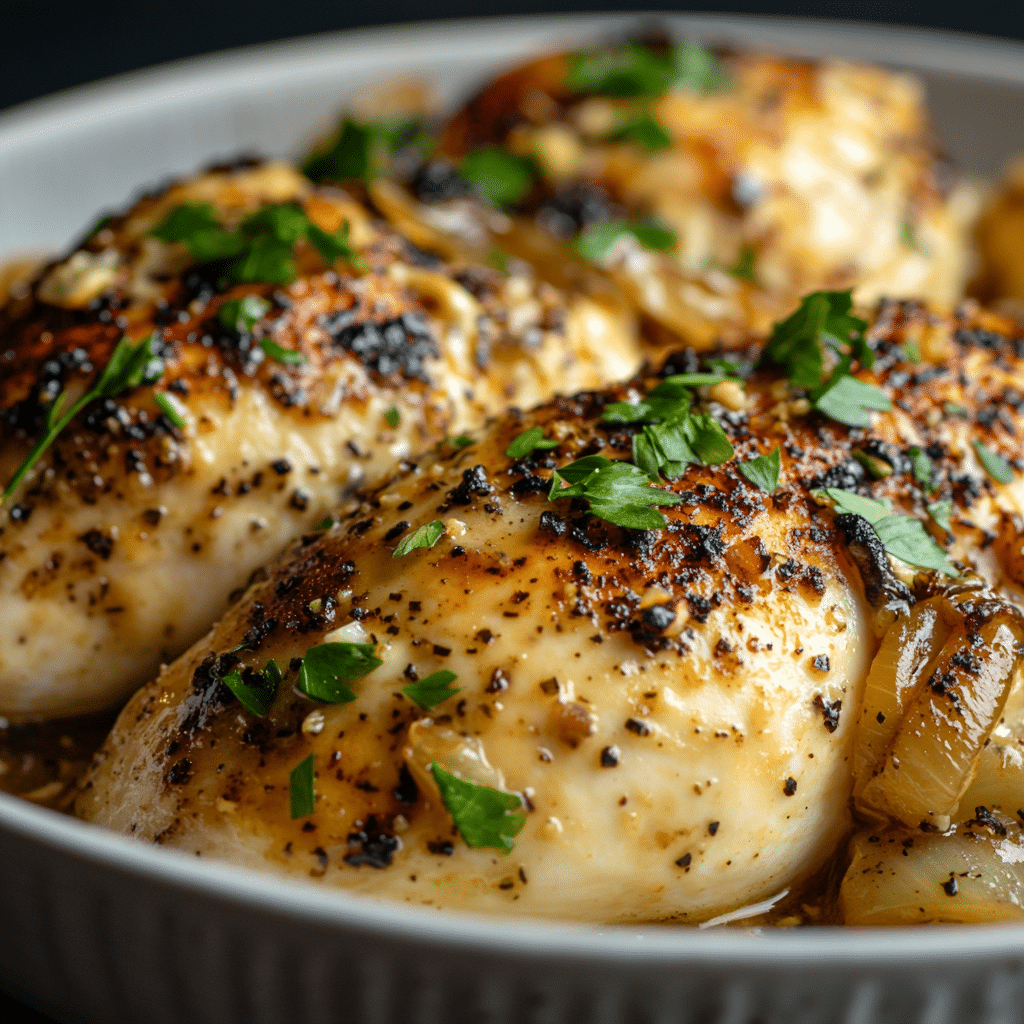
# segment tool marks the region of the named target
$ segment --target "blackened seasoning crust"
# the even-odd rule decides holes
[[[423,318],[417,313],[404,313],[400,317],[378,323],[368,321],[354,325],[338,327],[336,323],[325,325],[337,345],[357,355],[365,366],[384,376],[399,372],[408,379],[417,379],[430,384],[424,365],[429,358],[439,358],[439,349]]]
[[[395,852],[401,848],[401,842],[397,837],[382,830],[375,817],[371,816],[364,829],[349,834],[348,841],[350,845],[359,845],[360,850],[348,854],[343,858],[346,863],[355,867],[368,866],[380,869],[389,867]]]

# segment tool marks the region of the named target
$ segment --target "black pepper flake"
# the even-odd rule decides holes
[[[510,681],[508,676],[504,669],[497,667],[492,673],[491,678],[485,689],[487,693],[494,693],[503,691],[508,689]]]
[[[709,823],[708,828],[708,832],[710,836],[715,836],[720,826],[720,822],[714,821]]]
[[[645,723],[637,719],[631,718],[626,720],[625,724],[625,728],[639,736],[644,737],[651,735],[651,728]]]
[[[642,617],[644,623],[657,632],[663,632],[671,626],[676,620],[676,613],[671,606],[663,605],[656,605],[644,610]]]
[[[600,765],[605,768],[610,768],[618,766],[620,760],[621,752],[617,746],[612,745],[603,748],[600,754]]]
[[[292,464],[287,458],[282,458],[271,463],[271,468],[280,476],[286,475],[293,469]]]
[[[675,862],[676,866],[682,867],[688,869],[692,860],[692,855],[688,852],[678,858]]]
[[[435,644],[433,646],[433,653],[439,657],[448,657],[451,653],[451,648],[445,647],[441,645]]]
[[[411,523],[407,521],[403,520],[394,525],[384,536],[384,541],[389,542],[396,539],[410,527]],[[400,600],[400,594],[397,598],[392,595],[392,600]]]
[[[813,705],[821,711],[823,718],[823,723],[825,727],[830,733],[834,733],[838,727],[842,702],[841,700],[830,701],[826,700],[818,693],[813,700]]]
[[[949,879],[946,882],[942,883],[942,888],[948,896],[953,897],[958,894],[958,883],[956,878],[951,874]]]
[[[784,795],[793,796],[797,790],[797,782],[793,777],[788,777],[785,781],[783,788]]]
[[[880,724],[884,723],[886,717],[883,712],[879,711],[876,717],[876,721]]]
[[[175,785],[181,785],[188,782],[192,774],[192,761],[188,758],[181,758],[172,765],[165,775],[165,779],[168,784]]]
[[[541,529],[552,534],[556,537],[562,537],[566,532],[568,528],[566,521],[554,513],[549,511],[541,512],[539,523]]]
[[[16,504],[9,509],[9,519],[14,522],[27,522],[33,511],[32,507],[21,504]]]
[[[444,840],[439,841],[428,841],[427,846],[430,853],[437,855],[452,856],[454,852],[454,846],[450,841]]]
[[[311,497],[309,493],[301,489],[296,489],[293,493],[290,500],[290,505],[297,510],[302,511],[307,510]]]
[[[830,660],[828,655],[823,654],[817,655],[812,659],[812,664],[814,669],[821,672],[828,672],[830,669]]]

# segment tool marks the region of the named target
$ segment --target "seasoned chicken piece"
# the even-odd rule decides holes
[[[882,296],[917,297],[948,307],[962,295],[967,275],[967,230],[977,204],[968,188],[954,184],[935,152],[920,83],[909,75],[832,61],[812,63],[748,53],[715,54],[694,40],[646,39],[579,53],[551,55],[514,69],[487,85],[449,124],[442,149],[483,192],[504,202],[512,218],[490,224],[494,242],[511,252],[544,255],[552,273],[563,278],[570,267],[589,260],[604,269],[669,340],[706,348],[763,331],[810,289],[855,287],[858,301],[871,304]],[[436,165],[416,182],[422,193],[453,194]]]
[[[842,849],[849,830],[855,729],[869,667],[882,637],[923,600],[954,585],[950,555],[1009,588],[1010,550],[988,542],[990,525],[1022,508],[1022,483],[1003,457],[1019,461],[1021,344],[999,334],[1008,323],[982,314],[949,322],[916,305],[888,303],[863,334],[839,294],[814,297],[774,333],[757,372],[746,381],[701,373],[692,352],[670,360],[660,377],[499,417],[461,451],[439,448],[343,513],[339,525],[303,539],[254,584],[212,632],[128,702],[76,804],[81,817],[140,839],[383,897],[442,907],[599,922],[700,921],[797,886]],[[815,359],[829,391],[795,387]],[[1001,655],[983,636],[975,652],[982,666]]]
[[[597,386],[632,374],[641,357],[629,313],[587,297],[567,295],[539,281],[523,263],[507,274],[447,252],[448,261],[413,246],[352,194],[312,184],[287,164],[242,164],[184,180],[97,227],[70,255],[44,269],[29,290],[0,310],[0,408],[3,414],[0,472],[5,483],[51,432],[57,439],[32,465],[0,513],[0,589],[4,627],[0,645],[0,715],[10,718],[66,716],[114,706],[208,629],[236,588],[298,533],[310,528],[356,484],[374,477],[446,436],[455,437],[512,403],[531,405],[561,390]]]
[[[1019,316],[1024,306],[1024,257],[1021,252],[1024,238],[1024,158],[1019,158],[1006,168],[999,183],[985,205],[976,227],[976,236],[979,264],[977,275],[972,285],[972,293],[987,302],[1002,301]]]

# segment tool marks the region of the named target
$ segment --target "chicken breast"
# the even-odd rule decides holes
[[[597,386],[632,374],[642,357],[630,314],[608,302],[562,293],[539,281],[522,261],[505,273],[446,251],[447,260],[413,245],[358,196],[311,183],[289,165],[242,163],[179,182],[98,226],[70,255],[47,268],[0,311],[0,471],[7,482],[50,432],[57,438],[31,466],[0,512],[0,589],[4,627],[0,645],[0,715],[10,718],[68,716],[114,706],[205,632],[251,573],[318,520],[351,489],[446,436],[453,437],[513,403],[531,405],[563,389]],[[129,352],[140,363],[132,373],[112,373]],[[65,426],[59,420],[91,397]]]
[[[495,226],[494,239],[510,252],[546,252],[545,264],[560,274],[567,263],[595,262],[613,278],[668,341],[706,348],[764,331],[811,289],[855,287],[859,302],[871,304],[883,296],[921,298],[948,308],[961,297],[969,270],[967,235],[977,202],[936,155],[920,82],[908,75],[834,61],[811,63],[743,52],[716,54],[693,39],[646,38],[576,53],[553,54],[514,69],[485,86],[448,125],[442,151],[487,192],[504,196],[512,220]],[[514,183],[497,194],[491,180],[502,168]],[[436,192],[437,170],[417,183]]]
[[[302,539],[253,586],[210,634],[129,701],[77,799],[80,817],[146,841],[413,904],[595,922],[700,921],[799,886],[846,847],[859,709],[876,649],[922,603],[959,585],[949,555],[974,568],[986,602],[1014,586],[1014,544],[997,529],[1021,509],[1022,479],[1003,459],[1018,461],[1020,347],[1006,322],[979,312],[948,321],[915,304],[885,303],[863,336],[832,295],[827,332],[849,337],[863,369],[831,383],[873,405],[853,412],[797,386],[780,339],[801,339],[829,365],[828,342],[792,320],[774,334],[759,371],[745,381],[700,375],[693,353],[671,359],[661,376],[499,417],[461,451],[440,447],[339,515],[339,525]],[[972,725],[973,768],[1006,703],[1005,686]],[[1002,665],[1002,633],[974,648],[979,665]]]

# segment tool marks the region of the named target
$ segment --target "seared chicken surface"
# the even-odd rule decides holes
[[[877,822],[876,841],[925,822],[925,836],[940,840],[968,787],[992,781],[984,753],[995,736],[1006,750],[1019,793],[1022,731],[1005,717],[1020,709],[1021,615],[1007,601],[1021,586],[1020,375],[1024,349],[1009,322],[981,312],[945,319],[914,303],[884,303],[866,333],[875,361],[856,378],[877,388],[867,427],[844,427],[771,366],[695,390],[692,426],[731,443],[733,455],[686,460],[644,500],[661,507],[662,525],[645,514],[619,526],[593,478],[581,485],[580,460],[629,476],[643,417],[620,412],[654,400],[655,377],[498,417],[461,450],[442,446],[339,513],[339,524],[301,539],[255,583],[210,634],[129,701],[78,799],[80,816],[144,840],[411,903],[587,921],[702,920],[792,888],[843,849],[856,774],[858,812]],[[330,702],[308,696],[314,667],[334,643],[380,659],[349,670]],[[942,544],[966,573],[923,572],[888,550],[894,536],[908,536],[934,560]],[[778,481],[750,479],[752,461],[779,451]],[[693,353],[668,360],[663,385],[699,369]],[[893,502],[896,522],[868,524],[882,498]],[[1018,846],[1021,822],[996,821]],[[835,502],[872,497],[852,513]],[[284,678],[267,692],[272,660]],[[573,480],[575,499],[556,496]]]
[[[962,294],[968,271],[967,233],[976,202],[936,155],[919,81],[907,75],[833,61],[814,63],[746,53],[717,55],[693,40],[642,39],[579,53],[552,55],[516,68],[488,84],[448,125],[442,151],[471,177],[492,172],[499,158],[526,161],[530,181],[507,206],[512,220],[492,227],[494,242],[511,252],[547,253],[546,264],[559,274],[589,260],[608,272],[667,341],[705,348],[764,332],[809,290],[855,287],[859,303],[872,304],[882,296],[919,298],[948,309]],[[455,189],[436,166],[416,182],[421,192],[444,196]]]
[[[446,251],[447,260],[419,249],[355,194],[315,186],[288,165],[242,163],[182,181],[98,226],[71,255],[44,269],[29,289],[0,309],[0,474],[6,483],[59,416],[99,382],[121,338],[152,340],[144,374],[114,395],[91,401],[38,460],[0,513],[0,587],[4,627],[0,643],[0,715],[10,718],[67,716],[114,706],[207,630],[236,588],[361,481],[369,480],[448,435],[453,437],[513,403],[531,405],[561,390],[599,386],[635,372],[641,355],[630,315],[611,303],[559,292],[518,262],[507,274]],[[249,226],[256,233],[242,267],[202,259],[203,248]],[[188,239],[160,226],[200,218]]]

